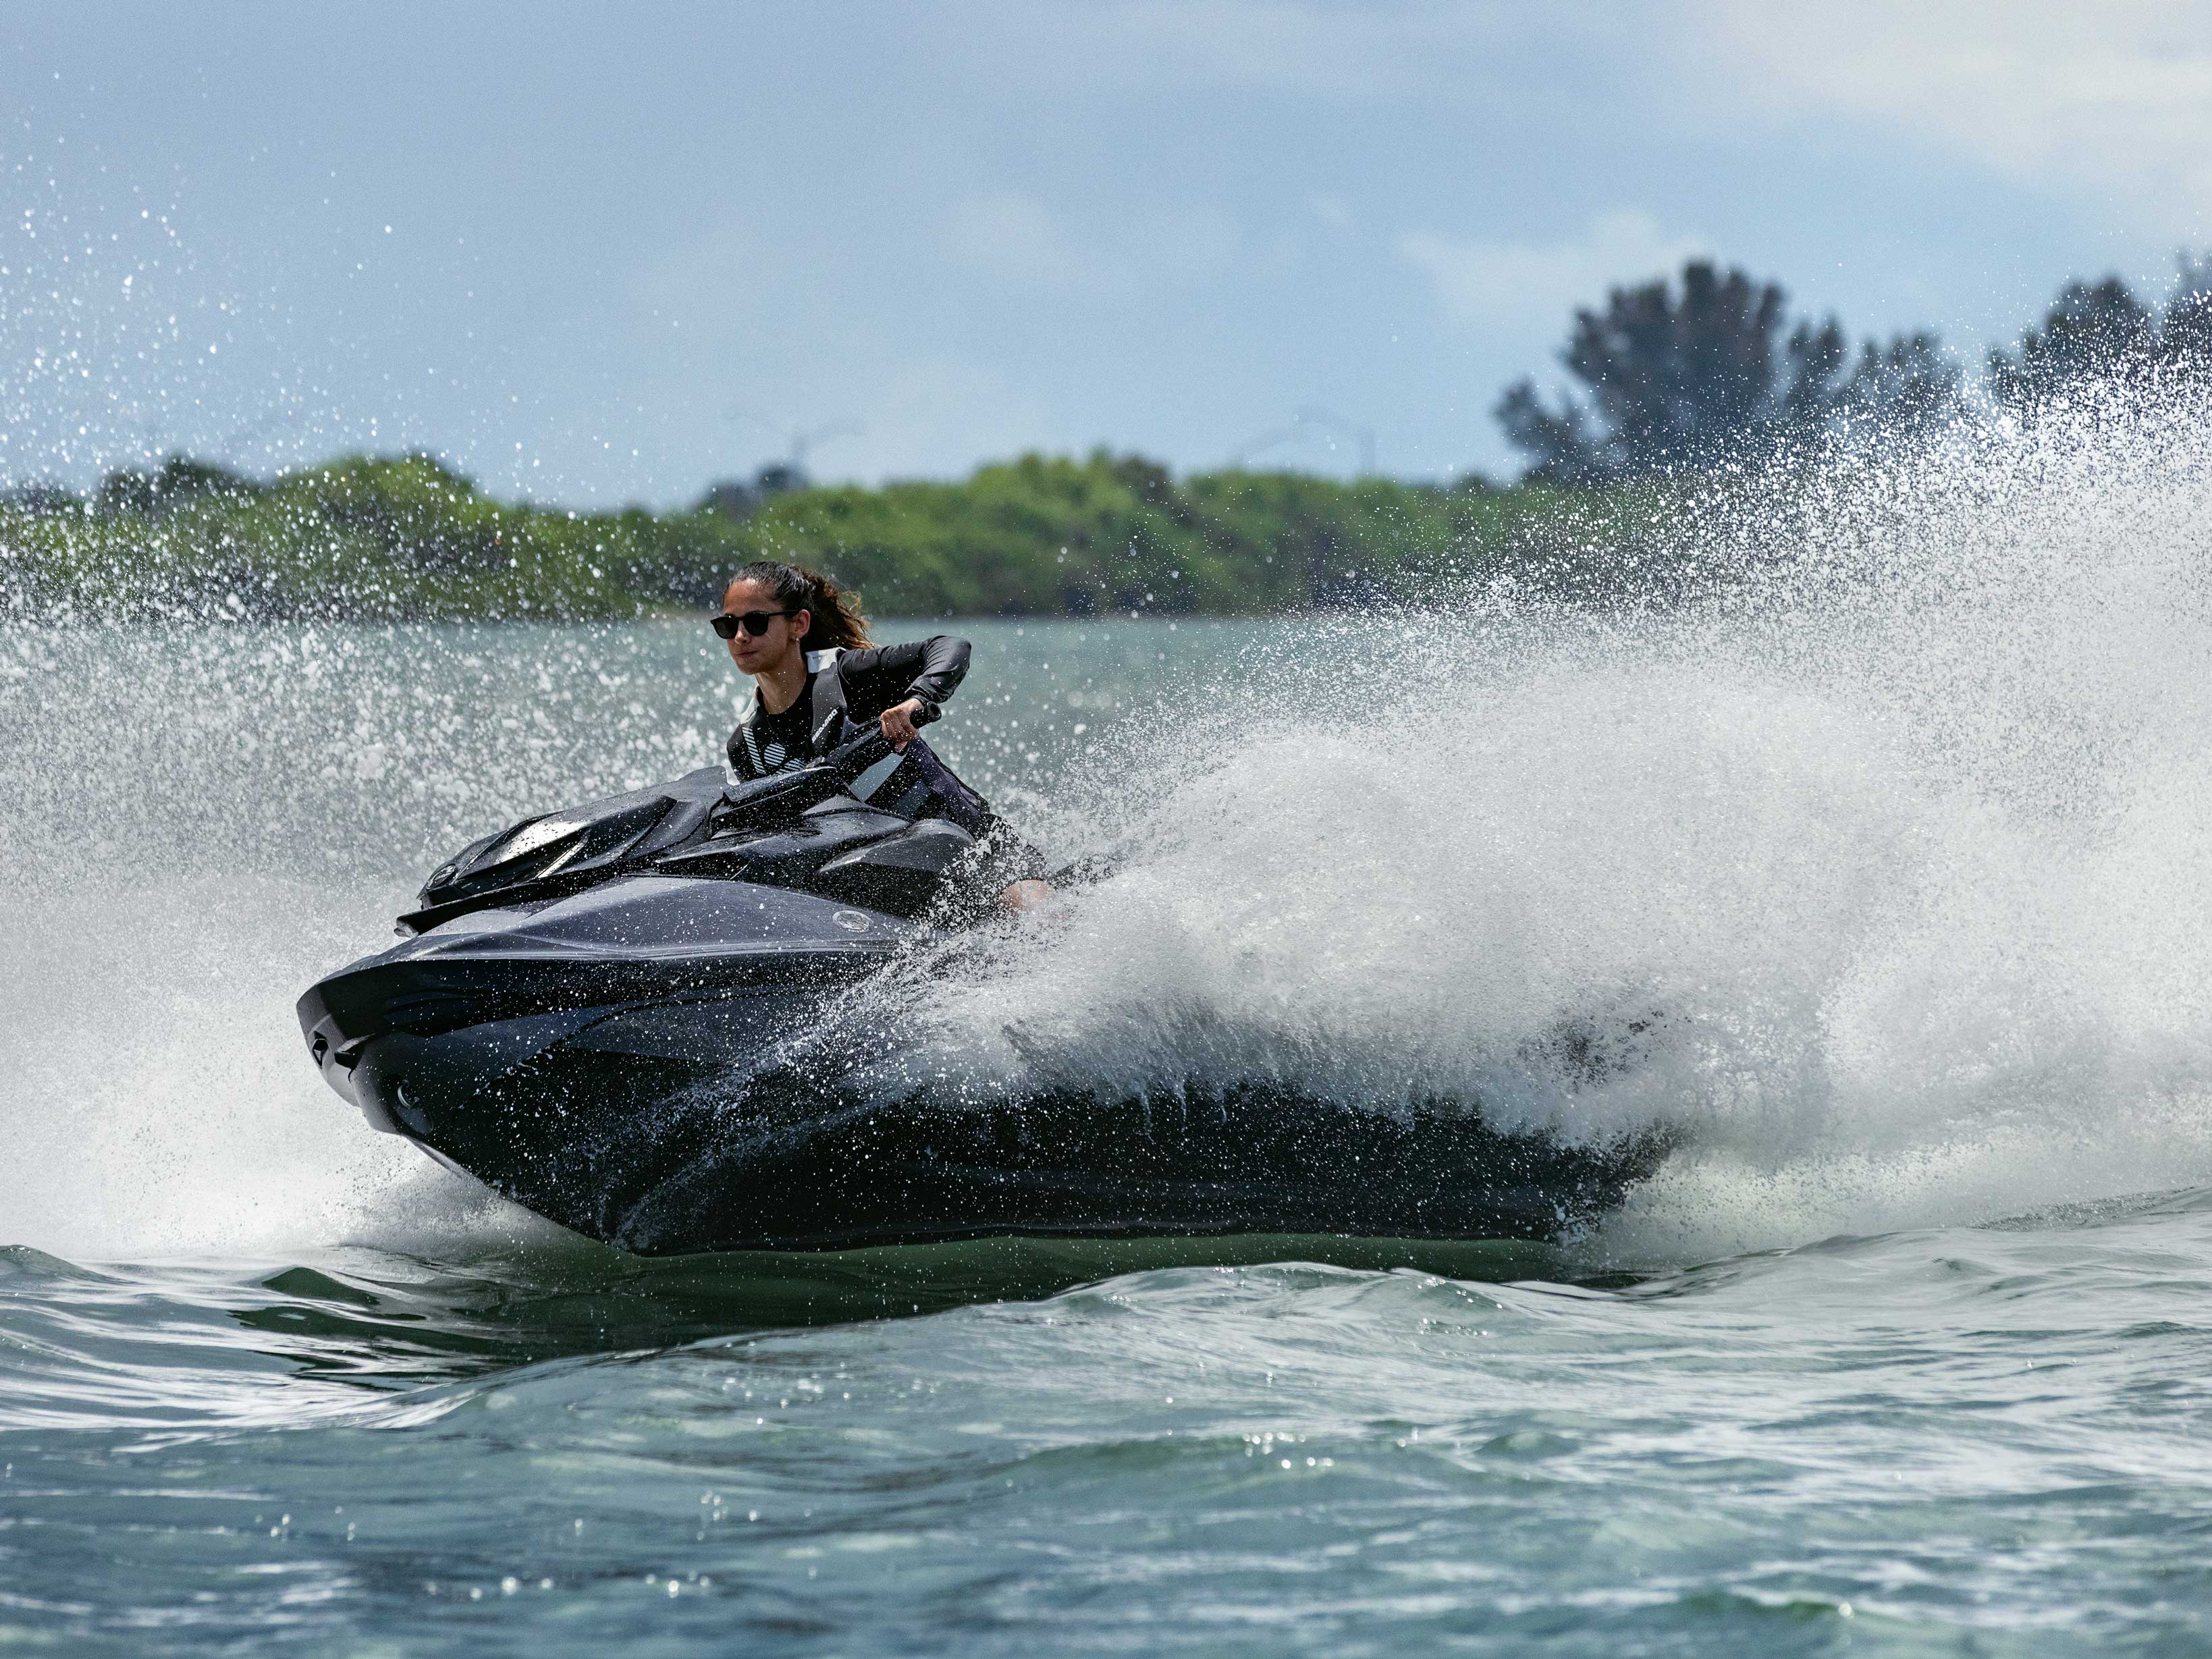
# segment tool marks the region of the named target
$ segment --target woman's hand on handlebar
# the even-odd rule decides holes
[[[879,719],[881,733],[895,751],[902,752],[918,734],[916,716],[921,714],[926,706],[921,698],[910,698],[884,710]]]

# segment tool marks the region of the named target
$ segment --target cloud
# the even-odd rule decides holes
[[[1932,6],[1921,0],[1866,0],[1848,8],[1775,7],[1765,0],[1704,0],[1693,36],[1708,78],[1723,82],[1773,116],[1841,115],[1938,143],[2004,177],[2033,187],[2053,185],[2117,205],[2137,224],[2203,226],[2212,215],[2212,42],[2202,0],[2110,0],[2095,7],[2045,0],[1963,0]]]
[[[1705,239],[1693,235],[1667,235],[1650,213],[1626,210],[1598,216],[1577,240],[1548,244],[1480,240],[1428,231],[1412,231],[1399,237],[1396,246],[1400,258],[1427,276],[1447,317],[1464,325],[1521,327],[1554,318],[1563,325],[1568,307],[1599,301],[1607,289],[1673,272],[1685,259],[1711,252]]]
[[[943,239],[947,253],[960,262],[1012,280],[1055,288],[1082,286],[1091,279],[1091,267],[1074,247],[1060,223],[1042,204],[1031,198],[1009,193],[970,198],[954,205],[945,227]]]
[[[1475,94],[1468,77],[1500,41],[1542,27],[1559,32],[1564,20],[1548,10],[1538,19],[1517,6],[1464,0],[1104,0],[1080,6],[1039,6],[1031,0],[984,0],[974,33],[996,63],[1020,62],[1026,73],[1057,85],[1288,94],[1338,103],[1443,94],[1462,100]]]
[[[1238,253],[1241,240],[1233,222],[1220,210],[1196,206],[1105,218],[1081,236],[1038,198],[1018,193],[997,193],[966,198],[955,204],[945,220],[939,243],[948,258],[977,273],[1011,284],[1069,293],[1123,297],[1140,292],[1202,283],[1226,271]]]

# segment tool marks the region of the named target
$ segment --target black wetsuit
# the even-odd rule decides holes
[[[786,710],[772,715],[758,704],[732,732],[726,747],[731,768],[740,779],[754,780],[813,759],[813,737],[828,710],[817,710],[817,685],[823,674],[836,674],[847,719],[856,725],[873,725],[884,711],[910,698],[920,698],[933,709],[940,708],[966,676],[971,649],[968,640],[939,635],[921,641],[845,651],[809,673],[800,694]],[[1044,877],[1042,857],[1014,833],[918,738],[895,770],[870,793],[872,802],[909,818],[945,817],[969,830],[979,844],[968,884],[995,892],[1010,882]]]
[[[871,723],[887,709],[914,696],[939,709],[966,676],[971,649],[968,640],[939,635],[921,641],[842,652],[822,671],[838,675],[847,714],[856,723]],[[810,672],[802,691],[787,709],[773,715],[757,706],[750,720],[733,731],[728,746],[730,765],[741,777],[751,779],[800,764],[811,758],[817,672]]]

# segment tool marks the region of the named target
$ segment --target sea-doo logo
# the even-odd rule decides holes
[[[841,909],[835,913],[833,919],[838,926],[850,932],[864,933],[869,930],[872,925],[871,918],[864,913],[848,909]]]

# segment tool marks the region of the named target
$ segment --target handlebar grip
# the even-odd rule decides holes
[[[862,769],[891,751],[877,720],[853,723],[860,728],[857,734],[821,757],[823,760],[842,769],[850,764]],[[942,717],[942,708],[926,701],[922,709],[914,721],[918,729]],[[869,757],[863,762],[857,757],[866,750]]]
[[[890,746],[878,727],[871,726],[823,757],[823,762],[840,773],[855,775],[891,752]]]

